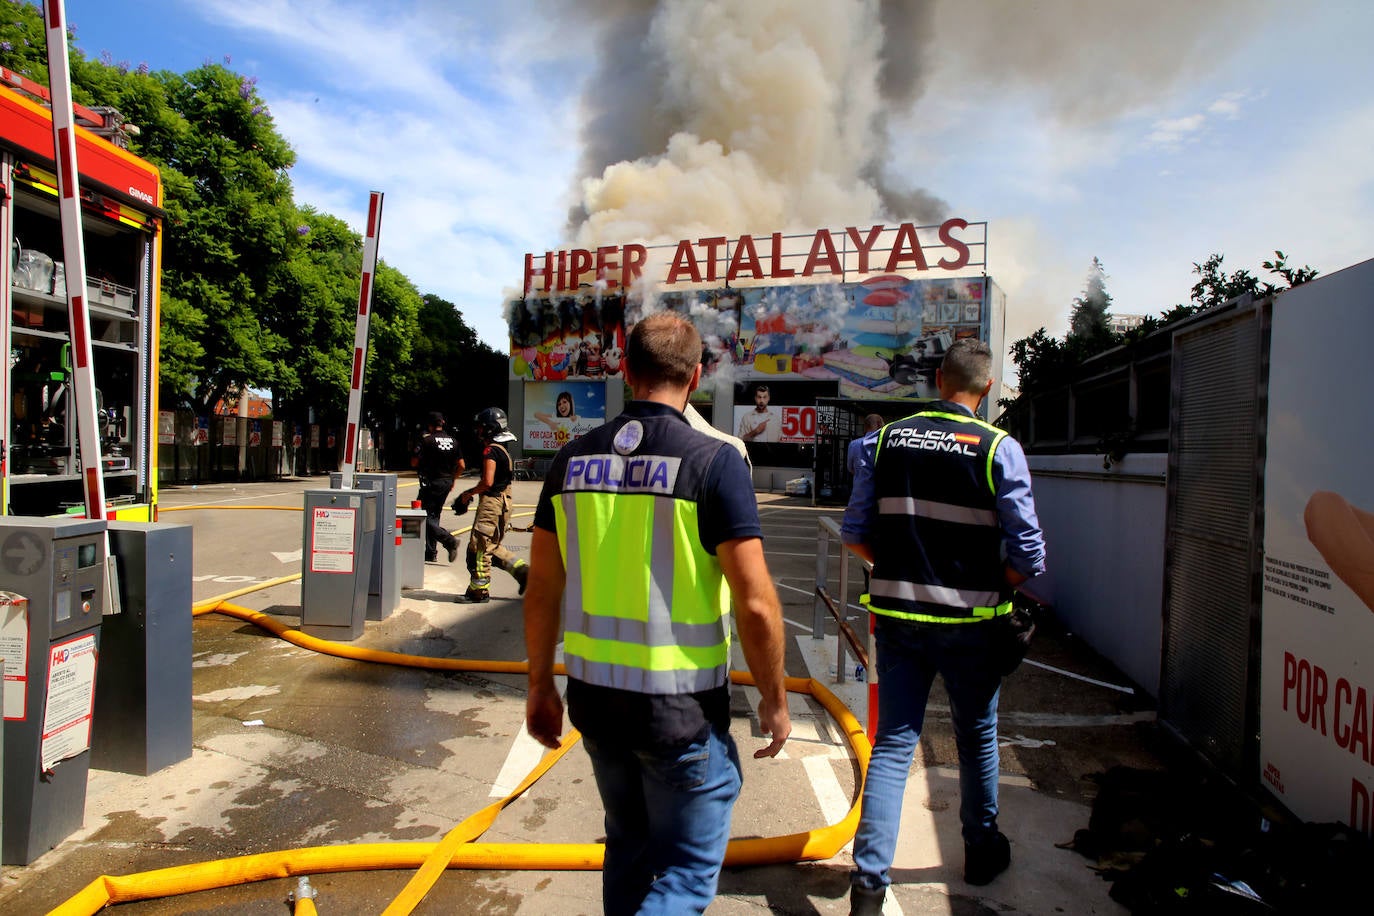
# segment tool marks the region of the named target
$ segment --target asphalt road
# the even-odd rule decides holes
[[[193,754],[149,778],[91,770],[83,829],[28,867],[4,867],[0,911],[45,913],[101,874],[119,875],[243,855],[318,846],[438,841],[456,824],[508,793],[539,759],[540,750],[523,731],[524,675],[430,670],[332,657],[292,645],[239,618],[212,613],[195,619],[193,635]],[[1152,717],[1117,671],[1065,634],[1046,627],[1027,664],[1005,683],[1002,704],[1003,828],[1013,839],[1014,868],[988,888],[962,884],[955,758],[947,713],[938,686],[912,779],[888,913],[1121,913],[1085,860],[1056,847],[1087,823],[1096,774],[1115,764],[1154,767]],[[300,572],[303,491],[328,488],[327,478],[161,489],[162,521],[194,528],[193,595],[197,603]],[[735,690],[735,736],[744,758],[745,788],[732,820],[734,837],[770,837],[818,829],[843,818],[855,795],[859,769],[832,717],[809,695],[792,694],[795,734],[780,759],[754,762],[749,752],[765,743],[752,714],[753,690]],[[468,576],[459,562],[427,564],[424,588],[405,590],[399,610],[350,644],[428,658],[522,661],[525,657],[515,582],[495,570],[490,604],[470,605],[460,599]],[[786,609],[788,673],[828,683],[863,722],[865,686],[831,682],[836,626],[812,639],[819,520],[840,515],[797,498],[759,494],[768,562]],[[598,871],[500,867],[447,870],[416,913],[599,913]],[[481,843],[596,843],[601,837],[600,808],[586,756],[576,748],[495,819]],[[726,869],[712,913],[847,913],[848,852],[828,860]],[[131,913],[279,913],[293,877],[123,905]],[[380,913],[406,883],[409,870],[316,873],[320,913]],[[293,580],[231,599],[293,627],[300,621],[300,583]],[[539,483],[518,482],[516,526],[528,526]],[[519,554],[528,550],[529,533],[514,530],[506,543]],[[413,498],[415,480],[401,476],[401,501]],[[832,542],[830,589],[839,593]],[[463,520],[446,512],[445,522],[461,534]]]

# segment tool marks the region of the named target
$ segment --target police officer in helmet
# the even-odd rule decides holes
[[[473,424],[483,444],[479,481],[476,485],[460,493],[454,503],[455,512],[465,512],[474,496],[478,499],[466,556],[470,582],[464,597],[471,602],[490,601],[489,591],[492,564],[507,571],[516,579],[520,595],[524,593],[528,575],[528,564],[514,556],[502,543],[511,516],[512,504],[513,461],[505,445],[516,440],[508,427],[506,413],[498,407],[490,407],[476,414]]]

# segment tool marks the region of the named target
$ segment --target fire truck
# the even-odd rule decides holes
[[[73,379],[73,330],[68,319],[68,277],[64,270],[51,112],[47,88],[0,66],[0,243],[7,253],[0,265],[0,342],[8,356],[0,380],[0,513],[33,516],[85,512]],[[162,188],[158,169],[126,150],[128,134],[135,132],[115,110],[74,106],[88,311],[104,489],[108,516],[128,520],[153,521],[157,490],[159,280],[162,220]]]

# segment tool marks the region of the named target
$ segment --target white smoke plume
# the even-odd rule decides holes
[[[735,234],[841,225],[886,216],[937,222],[947,208],[939,201],[911,189],[889,188],[881,178],[886,157],[885,106],[912,96],[916,68],[884,46],[884,35],[906,36],[908,18],[880,16],[880,8],[907,6],[867,0],[663,0],[657,3],[604,0],[581,6],[601,23],[599,58],[603,63],[585,92],[581,194],[573,214],[575,242],[582,247],[639,240],[651,243],[718,233]],[[895,25],[889,33],[879,23],[889,18]],[[888,211],[893,200],[906,212]]]
[[[705,236],[813,229],[877,221],[939,222],[950,207],[902,172],[912,158],[893,146],[891,124],[902,121],[902,144],[920,140],[919,105],[927,93],[1020,92],[1048,116],[1079,123],[1121,116],[1151,103],[1163,87],[1184,81],[1220,59],[1228,42],[1274,0],[1160,0],[1147,4],[1075,0],[785,0],[585,0],[549,6],[571,26],[592,26],[598,66],[583,92],[580,172],[569,227],[570,240],[580,247],[640,241],[652,244]],[[969,142],[995,142],[996,125],[983,123],[970,111]]]

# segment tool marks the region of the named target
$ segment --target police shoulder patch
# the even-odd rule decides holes
[[[633,454],[640,446],[644,437],[644,428],[639,420],[629,420],[616,434],[613,441],[613,448],[618,454],[625,455]]]

